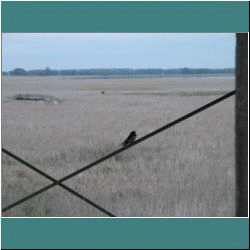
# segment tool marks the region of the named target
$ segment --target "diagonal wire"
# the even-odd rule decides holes
[[[3,152],[13,158],[25,165],[34,171],[45,177],[53,182],[53,183],[41,189],[22,199],[3,209],[2,212],[4,212],[17,205],[45,191],[49,189],[54,186],[58,185],[60,186],[71,193],[75,195],[86,202],[103,212],[108,215],[112,217],[116,217],[115,215],[101,207],[95,203],[85,197],[67,186],[61,183],[60,183],[55,179],[27,162],[15,155],[3,148],[2,147],[2,152]]]
[[[56,182],[47,186],[42,189],[38,190],[35,195],[31,195],[26,197],[21,200],[16,202],[9,206],[3,209],[2,211],[5,211],[25,201],[26,200],[31,198],[38,194],[39,194],[47,190],[56,185],[58,185],[62,182],[67,180],[78,174],[83,172],[92,167],[112,157],[121,152],[126,150],[131,147],[135,146],[136,144],[140,143],[145,140],[177,124],[202,111],[236,94],[237,89],[224,95],[193,111],[187,114],[168,124],[144,136],[130,144],[120,148],[105,156],[97,160],[78,170],[60,179]]]

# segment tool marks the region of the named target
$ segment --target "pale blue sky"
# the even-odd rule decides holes
[[[235,51],[236,39],[235,34],[231,33],[2,33],[2,71],[8,71],[20,67],[26,70],[37,69],[44,69],[49,66],[52,69],[78,69],[101,68],[164,68],[162,69],[187,67],[194,68],[233,68],[235,65]]]

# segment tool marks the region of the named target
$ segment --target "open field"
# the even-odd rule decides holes
[[[91,79],[68,77],[2,77],[2,147],[24,159],[57,179],[61,178],[115,150],[131,131],[135,130],[139,138],[234,89],[235,88],[234,77],[183,77],[139,78]],[[234,110],[235,101],[233,96],[226,100],[151,138],[65,182],[67,185],[116,215],[122,217],[160,217],[207,216],[211,217],[234,216],[235,209],[234,138],[235,115]],[[28,216],[53,217],[57,216],[106,217],[103,213],[59,187],[55,187],[1,214],[4,216]],[[15,160],[2,153],[2,208],[51,183]],[[63,101],[57,104],[41,102],[13,100],[10,97],[20,93],[47,94],[59,98]]]

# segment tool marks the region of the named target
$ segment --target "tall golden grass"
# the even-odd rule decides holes
[[[97,79],[46,77],[2,77],[2,147],[31,163],[53,177],[59,179],[72,172],[116,149],[133,129],[137,132],[138,138],[164,125],[234,89],[234,77],[181,77],[138,79]],[[234,97],[232,97],[151,138],[65,182],[69,186],[119,217],[230,217],[235,216],[234,128],[235,124]],[[59,187],[55,187],[1,214],[2,216],[47,217],[105,217],[106,215]],[[51,182],[40,176],[8,156],[2,153],[2,208],[28,195]],[[33,93],[53,95],[64,100],[60,104],[26,101],[14,101],[10,97],[19,93]]]

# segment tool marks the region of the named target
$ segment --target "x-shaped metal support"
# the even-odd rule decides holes
[[[112,217],[116,217],[115,215],[98,205],[85,197],[72,189],[66,185],[61,182],[65,180],[61,180],[63,179],[57,180],[37,168],[20,158],[3,148],[2,147],[2,151],[6,154],[10,156],[18,161],[22,163],[28,167],[46,178],[52,181],[53,183],[41,189],[22,199],[6,207],[2,210],[3,212],[8,210],[17,205],[47,190],[57,185],[61,186],[63,188],[81,199],[98,209],[104,213]]]
[[[57,180],[25,161],[6,150],[6,149],[2,148],[2,151],[13,158],[17,160],[36,172],[45,177],[53,182],[53,183],[49,185],[44,187],[28,196],[2,209],[2,212],[4,212],[43,192],[57,185],[58,185],[95,207],[104,213],[110,216],[115,217],[115,215],[96,204],[67,186],[61,183],[75,176],[100,163],[133,146],[167,129],[171,127],[208,108],[222,101],[235,94],[237,90],[234,90],[211,102],[201,107],[166,125],[146,135],[135,141],[130,144],[120,148],[105,156],[76,171],[58,180]]]

